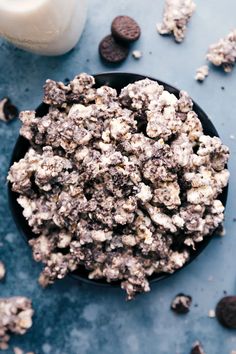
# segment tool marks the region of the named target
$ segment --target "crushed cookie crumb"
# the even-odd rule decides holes
[[[20,113],[22,124],[20,134],[31,142],[31,148],[19,162],[14,163],[9,172],[8,179],[12,185],[12,190],[19,194],[18,203],[23,207],[23,214],[35,235],[29,242],[32,248],[34,260],[44,263],[44,269],[39,279],[41,286],[46,286],[83,266],[88,270],[90,279],[104,279],[109,282],[120,281],[127,294],[128,299],[132,299],[137,293],[150,291],[149,276],[163,272],[172,273],[183,266],[189,258],[189,250],[193,248],[215,229],[224,220],[224,207],[218,197],[228,182],[229,173],[226,167],[229,151],[219,138],[204,135],[201,123],[193,108],[193,103],[187,92],[181,91],[178,98],[156,82],[148,79],[138,81],[123,88],[119,95],[114,88],[106,86],[94,88],[94,77],[81,73],[66,86],[51,80],[46,81],[44,101],[50,105],[48,114],[39,118],[33,110]],[[174,248],[176,240],[182,247]]]
[[[205,354],[205,352],[202,345],[199,341],[196,341],[193,345],[190,354]]]
[[[157,31],[162,35],[173,34],[174,38],[175,38],[176,42],[182,42],[185,36],[187,28],[187,25],[195,10],[196,6],[193,0],[165,0],[165,6],[163,16],[163,20],[161,24],[157,24]]]
[[[196,73],[195,80],[202,82],[206,79],[205,78],[209,75],[209,67],[206,65],[204,65],[197,69]]]
[[[176,296],[173,300],[171,304],[171,309],[175,312],[179,314],[184,314],[189,313],[192,302],[192,297],[181,293],[177,295]]]
[[[14,106],[9,98],[4,98],[0,100],[0,120],[1,120],[7,123],[9,122],[18,116],[18,110],[16,106]]]

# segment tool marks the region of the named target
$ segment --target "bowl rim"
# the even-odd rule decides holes
[[[27,237],[28,232],[30,232],[30,228],[22,214],[22,208],[17,202],[18,193],[13,192],[11,189],[11,183],[7,181],[8,197],[8,201],[12,216],[19,232],[27,243],[33,237]],[[156,82],[163,86],[168,91],[179,95],[181,90],[176,87],[156,78],[138,73],[134,73],[119,71],[107,71],[91,75],[97,80],[103,78],[112,76],[115,77],[133,77],[135,81],[131,81],[130,83],[147,78]],[[199,242],[195,251],[193,251],[188,261],[180,268],[171,273],[155,273],[150,277],[148,277],[149,282],[152,283],[166,279],[176,274],[193,262],[203,251],[207,247],[214,235],[216,230],[204,237],[203,241]],[[90,279],[86,276],[80,274],[79,267],[78,270],[67,274],[71,277],[89,284],[102,286],[104,287],[111,286],[115,287],[120,286],[120,281],[107,282],[105,279]],[[25,155],[26,151],[22,154],[20,153],[20,148],[23,144],[30,146],[30,142],[20,135],[19,135],[14,146],[10,161],[9,168],[16,162]],[[209,125],[209,130],[211,130],[211,136],[220,137],[214,125],[205,112],[193,99],[193,109],[197,114],[202,124],[202,120]],[[228,184],[219,196],[225,208],[226,207],[228,192]],[[36,112],[47,107],[46,103],[42,103],[36,108]],[[23,218],[25,222],[24,226],[22,222]],[[29,231],[25,230],[28,226]],[[81,266],[81,270],[85,270]]]

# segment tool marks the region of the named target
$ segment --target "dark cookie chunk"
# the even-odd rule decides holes
[[[171,304],[171,309],[177,313],[180,314],[185,314],[188,312],[189,312],[191,304],[192,304],[192,297],[181,293],[177,295],[176,296],[173,300]]]
[[[8,98],[3,98],[0,102],[0,120],[5,121],[3,122],[8,122],[17,117],[19,112],[17,108],[17,107],[12,104],[10,99]]]
[[[235,328],[236,330],[236,296],[226,296],[219,301],[216,307],[216,316],[220,323],[226,327],[231,328]]]
[[[112,35],[107,35],[100,43],[99,48],[99,52],[102,58],[107,61],[111,63],[118,63],[126,59],[128,55],[129,51],[129,50],[126,46],[116,42]]]
[[[193,345],[192,349],[190,353],[191,354],[205,354],[205,352],[200,342],[198,341],[196,341]]]
[[[136,21],[128,16],[117,16],[113,21],[111,26],[111,30],[114,37],[119,40],[127,42],[131,42],[135,41],[139,38],[141,34],[141,30],[139,26]]]

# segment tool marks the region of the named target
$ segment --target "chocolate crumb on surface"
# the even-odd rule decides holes
[[[4,279],[6,272],[5,266],[3,262],[0,261],[0,281]]]
[[[24,297],[13,297],[9,298],[0,298],[0,349],[4,350],[8,348],[8,343],[10,339],[10,334],[18,334],[22,335],[26,333],[28,329],[32,326],[32,317],[34,312],[32,308],[31,300]]]
[[[219,322],[224,326],[230,328],[236,328],[236,296],[226,296],[221,299],[218,303],[216,307],[216,316]]]
[[[184,314],[189,313],[192,302],[192,297],[188,295],[186,295],[182,293],[181,293],[177,295],[176,296],[173,300],[171,304],[171,309],[175,312],[179,314]]]
[[[196,80],[200,82],[203,82],[205,79],[209,74],[209,67],[206,65],[205,65],[201,66],[201,67],[197,69],[195,79]]]
[[[195,10],[196,6],[193,0],[165,0],[165,6],[163,15],[163,19],[161,24],[157,24],[157,30],[159,34],[164,35],[173,34],[174,38],[175,38],[176,42],[182,42],[185,36],[187,28],[187,25]]]
[[[0,100],[0,120],[5,121],[3,122],[8,122],[12,120],[17,117],[19,112],[16,106],[14,106],[9,98],[4,98]]]
[[[8,177],[14,191],[19,194],[18,203],[22,206],[24,215],[35,236],[30,241],[34,259],[44,263],[45,267],[40,277],[40,283],[45,286],[82,266],[88,270],[90,279],[104,279],[108,282],[120,281],[130,300],[139,292],[150,291],[149,276],[163,272],[172,273],[184,265],[189,258],[190,250],[215,230],[224,218],[224,207],[218,197],[228,182],[229,172],[225,167],[228,160],[229,150],[218,137],[205,136],[199,118],[193,110],[193,103],[186,91],[181,91],[178,98],[156,82],[148,79],[138,81],[123,88],[119,95],[114,88],[103,86],[96,89],[94,77],[80,73],[68,86],[51,80],[46,81],[44,101],[50,105],[48,114],[39,118],[34,111],[21,112],[20,118],[23,124],[19,133],[31,142],[31,147],[24,157],[11,167]]]
[[[225,72],[231,72],[234,66],[236,58],[236,29],[235,29],[229,33],[226,37],[220,39],[216,44],[212,44],[209,48],[206,57],[213,65],[218,66],[222,66]]]
[[[201,343],[198,341],[197,341],[193,344],[190,354],[206,354]]]

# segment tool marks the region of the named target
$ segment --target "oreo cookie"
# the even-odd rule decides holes
[[[99,47],[99,51],[101,58],[110,63],[117,63],[121,62],[126,59],[129,53],[129,48],[125,45],[117,42],[112,35],[108,35],[100,42]]]
[[[141,34],[141,30],[138,24],[135,20],[128,16],[117,16],[113,21],[111,26],[111,30],[112,34],[117,40],[127,42],[133,42],[137,40],[140,36]]]
[[[216,316],[219,322],[224,326],[230,328],[236,329],[236,296],[226,296],[221,299],[218,303],[216,307]]]

